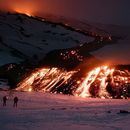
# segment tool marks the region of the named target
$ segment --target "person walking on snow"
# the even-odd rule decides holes
[[[7,96],[4,96],[3,99],[3,106],[6,106]]]
[[[18,99],[17,95],[15,98],[14,96],[14,105],[12,106],[17,107]]]

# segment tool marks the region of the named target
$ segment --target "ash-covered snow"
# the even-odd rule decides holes
[[[130,114],[128,113],[120,113],[120,110],[123,110],[130,111],[130,99],[126,100],[102,99],[88,99],[70,96],[39,93],[35,92],[34,93],[30,92],[17,92],[12,93],[8,92],[0,92],[0,96],[1,100],[4,95],[10,95],[6,107],[3,107],[1,103],[0,108],[0,129],[3,130],[63,130],[76,130],[74,129],[83,130],[129,130],[130,126]],[[13,108],[13,97],[18,95],[19,99],[18,106],[17,108]]]

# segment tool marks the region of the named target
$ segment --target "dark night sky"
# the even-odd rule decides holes
[[[0,0],[0,9],[13,10],[15,10],[21,12],[25,12],[33,14],[39,14],[35,12],[39,12],[40,14],[44,13],[57,14],[59,15],[71,17],[79,19],[87,19],[85,20],[96,22],[113,24],[128,25],[130,26],[130,0]]]

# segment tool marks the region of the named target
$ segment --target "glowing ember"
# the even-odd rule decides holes
[[[70,51],[67,51],[64,53],[59,54],[61,55],[63,60],[67,60],[71,58],[72,59],[77,59],[79,61],[83,61],[83,56],[80,55],[78,51],[79,50],[74,50]]]
[[[82,77],[82,76],[77,79],[78,75],[78,72],[76,71],[70,71],[68,72],[64,70],[56,68],[43,68],[39,69],[34,72],[28,77],[19,84],[17,90],[27,91],[31,92],[32,91],[41,91],[46,92],[59,93],[72,94],[76,96],[85,97],[92,97],[109,98],[114,97],[112,98],[121,97],[127,97],[128,95],[128,89],[130,86],[130,72],[127,70],[123,71],[114,69],[107,66],[100,66],[102,67],[98,67],[87,73],[85,77]]]

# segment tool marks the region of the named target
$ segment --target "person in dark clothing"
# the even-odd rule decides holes
[[[3,99],[3,106],[6,106],[7,96],[4,96]]]
[[[15,98],[14,96],[14,105],[12,106],[17,107],[18,99],[17,95]]]

